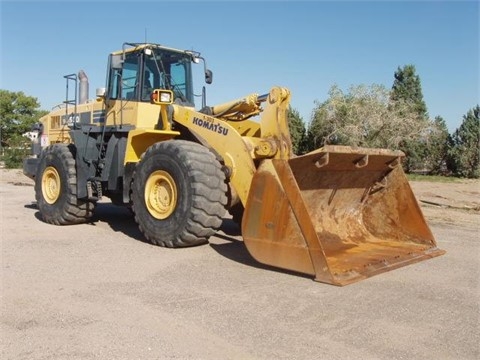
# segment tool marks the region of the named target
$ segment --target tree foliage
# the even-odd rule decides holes
[[[403,166],[408,173],[417,170],[427,171],[431,174],[452,174],[463,177],[480,177],[480,128],[479,119],[480,109],[478,105],[465,116],[462,124],[453,135],[449,134],[445,121],[442,117],[438,116],[433,120],[429,119],[427,108],[423,98],[420,78],[412,64],[397,68],[394,74],[394,82],[390,91],[380,85],[360,85],[350,87],[346,93],[335,85],[331,87],[328,99],[323,102],[316,102],[306,136],[306,150],[310,151],[327,144],[333,144],[379,148],[401,149],[406,155]]]
[[[480,178],[480,106],[478,105],[472,109],[463,117],[463,121],[459,128],[452,134],[452,146],[449,152],[449,165],[453,172],[455,174],[462,177],[473,178]]]
[[[304,122],[302,118],[297,110],[291,107],[289,107],[287,115],[288,117],[288,121],[289,129],[292,141],[293,149],[294,154],[298,155],[302,154],[306,152],[306,127]]]
[[[437,116],[431,124],[424,148],[424,162],[426,167],[431,175],[436,175],[445,174],[448,172],[447,167],[447,162],[449,147],[451,139],[445,121],[441,116]]]
[[[393,74],[395,79],[392,87],[391,98],[394,102],[401,101],[406,103],[422,118],[427,119],[428,115],[427,108],[423,98],[420,76],[416,74],[416,70],[414,65],[409,64],[402,67],[398,67],[396,72]]]
[[[409,103],[400,99],[394,101],[390,95],[390,91],[381,85],[367,85],[352,86],[346,94],[337,86],[333,86],[330,90],[329,97],[325,102],[317,103],[308,132],[308,141],[311,149],[320,147],[326,144],[336,144],[367,147],[399,149],[406,140],[417,141],[427,130],[427,124],[419,119],[418,113],[413,111]]]
[[[0,89],[0,120],[1,142],[1,147],[16,146],[18,141],[18,136],[20,136],[26,132],[30,131],[32,125],[42,116],[48,112],[39,110],[40,105],[37,98],[25,95],[23,92],[13,92]]]
[[[428,139],[430,131],[428,129],[430,126],[430,130],[434,127],[428,118],[428,114],[426,105],[424,101],[423,96],[420,77],[416,74],[416,70],[414,65],[409,64],[402,67],[398,67],[394,75],[394,80],[391,93],[391,99],[394,104],[401,103],[403,107],[406,105],[409,109],[409,113],[413,112],[417,114],[417,119],[426,130],[420,137],[413,139],[405,139],[400,146],[405,153],[406,157],[404,164],[406,171],[410,172],[417,169],[425,169],[427,165],[425,161],[425,155],[428,151]]]

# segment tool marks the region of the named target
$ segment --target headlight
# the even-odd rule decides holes
[[[162,102],[171,103],[171,99],[172,95],[171,93],[164,92],[160,92],[160,102]]]
[[[169,104],[173,103],[173,92],[169,90],[158,89],[154,89],[152,93],[151,98],[152,102],[156,104],[162,105],[163,104]]]

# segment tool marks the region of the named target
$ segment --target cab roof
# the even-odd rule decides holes
[[[124,43],[122,50],[115,51],[110,54],[113,55],[121,55],[124,53],[129,53],[142,51],[144,49],[158,49],[189,55],[193,57],[199,57],[200,53],[196,51],[190,50],[183,50],[167,47],[159,44],[151,43]]]

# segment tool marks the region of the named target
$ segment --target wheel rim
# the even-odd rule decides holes
[[[152,173],[146,181],[145,192],[145,200],[146,206],[150,214],[155,218],[160,220],[165,219],[172,214],[175,209],[177,201],[177,189],[174,180],[166,171],[159,170]]]
[[[60,177],[58,172],[55,168],[50,166],[45,169],[42,176],[42,191],[43,197],[48,204],[54,204],[58,199],[60,195],[61,191],[61,182]]]

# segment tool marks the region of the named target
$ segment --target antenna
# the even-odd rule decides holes
[[[145,26],[145,45],[147,42],[147,29]]]

